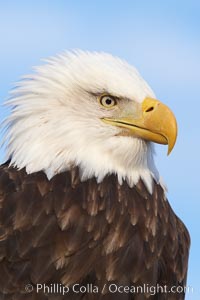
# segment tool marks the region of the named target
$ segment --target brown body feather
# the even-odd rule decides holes
[[[0,167],[0,299],[11,300],[39,300],[52,299],[56,300],[67,299],[73,300],[82,299],[109,299],[134,300],[151,299],[184,299],[184,293],[158,293],[149,297],[149,293],[111,293],[108,288],[111,283],[120,286],[157,286],[184,286],[186,281],[188,255],[189,247],[189,235],[186,228],[174,213],[165,197],[162,187],[154,182],[153,195],[150,194],[141,180],[134,188],[129,188],[126,182],[119,186],[116,176],[110,175],[98,184],[94,178],[83,182],[79,182],[79,174],[77,169],[57,175],[49,181],[44,173],[40,172],[29,175],[23,170],[19,171],[5,164]],[[38,283],[47,285],[56,284],[63,284],[71,287],[76,283],[86,286],[90,283],[99,288],[99,292],[77,293],[70,291],[64,296],[58,293],[36,293],[35,287]],[[26,284],[32,284],[35,290],[31,293],[25,293]]]

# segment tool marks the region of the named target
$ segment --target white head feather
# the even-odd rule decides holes
[[[108,174],[114,173],[118,175],[119,183],[126,179],[130,186],[135,185],[141,176],[150,191],[152,190],[152,177],[158,179],[158,174],[154,165],[152,144],[140,139],[128,136],[117,136],[122,129],[102,123],[101,117],[109,117],[112,111],[107,111],[99,105],[95,95],[105,92],[112,95],[126,99],[136,105],[143,101],[145,97],[155,97],[154,93],[134,68],[122,60],[105,53],[94,53],[78,51],[63,54],[48,60],[47,64],[36,68],[36,73],[26,77],[20,82],[12,93],[11,99],[6,103],[13,108],[11,114],[6,120],[7,130],[5,136],[7,147],[7,158],[12,159],[10,164],[20,169],[25,167],[27,172],[31,173],[43,170],[50,180],[55,174],[65,171],[74,165],[79,166],[82,180],[95,176],[99,182]]]

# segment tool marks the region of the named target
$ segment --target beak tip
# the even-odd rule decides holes
[[[168,150],[167,155],[168,157],[171,153],[175,145],[175,140],[173,144],[168,144]]]
[[[171,152],[172,151],[168,149],[167,156],[169,156]]]

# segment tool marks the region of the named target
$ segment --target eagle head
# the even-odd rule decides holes
[[[94,176],[99,183],[107,174],[117,174],[120,183],[125,179],[131,187],[141,178],[151,191],[152,178],[158,180],[158,174],[153,159],[153,147],[152,142],[163,144],[168,144],[168,154],[172,149],[176,141],[177,131],[176,120],[169,108],[156,99],[152,90],[135,69],[126,62],[109,54],[102,53],[77,51],[62,54],[47,60],[45,64],[36,68],[34,74],[26,76],[18,83],[11,94],[11,98],[7,101],[7,105],[11,107],[11,114],[5,121],[5,139],[7,147],[7,159],[10,159],[10,164],[20,169],[25,167],[28,174],[43,170],[49,178],[74,166],[79,166],[81,179],[86,180]]]

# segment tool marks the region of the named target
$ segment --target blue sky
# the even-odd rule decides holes
[[[138,68],[140,72],[154,90],[158,98],[171,107],[177,118],[179,126],[179,134],[176,146],[172,154],[168,157],[166,156],[167,148],[162,146],[156,146],[157,154],[156,163],[169,189],[169,200],[175,211],[188,227],[192,238],[188,284],[194,287],[194,294],[187,294],[186,300],[199,300],[200,292],[200,283],[199,274],[200,262],[199,258],[200,242],[199,232],[200,220],[199,214],[200,204],[199,190],[200,144],[199,138],[200,84],[200,1],[158,1],[152,0],[130,1],[126,0],[120,1],[90,1],[86,0],[82,1],[46,1],[21,1],[8,1],[1,2],[0,17],[0,34],[1,38],[0,57],[0,102],[6,99],[9,90],[22,75],[31,72],[31,66],[41,64],[41,59],[69,49],[101,50],[120,56]],[[0,119],[4,118],[6,111],[0,107]],[[3,162],[3,150],[0,154],[0,162]]]

